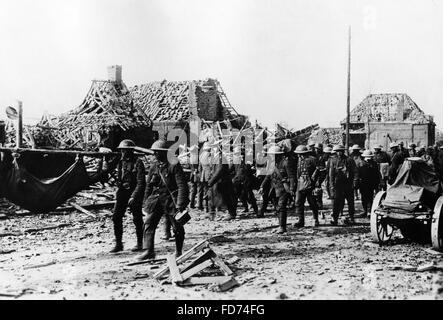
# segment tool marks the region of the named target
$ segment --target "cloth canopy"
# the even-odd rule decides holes
[[[5,153],[1,163],[0,172],[0,195],[6,198],[12,202],[30,211],[38,213],[44,213],[52,211],[79,191],[88,187],[89,185],[101,180],[107,172],[100,172],[91,176],[87,173],[82,157],[75,158],[75,155],[57,154],[32,154],[23,153],[18,157],[14,157],[9,153]]]
[[[403,163],[394,182],[387,191],[386,197],[383,202],[383,206],[401,209],[412,212],[420,202],[431,208],[433,208],[435,202],[442,192],[442,188],[440,180],[436,173],[426,162],[419,158],[408,158]]]

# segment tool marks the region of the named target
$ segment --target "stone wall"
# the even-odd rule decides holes
[[[224,116],[223,108],[219,99],[215,82],[209,78],[202,86],[195,86],[195,96],[197,107],[199,117],[204,119],[208,121],[214,121],[223,120]]]
[[[382,145],[385,149],[389,149],[389,145],[390,141],[403,142],[407,147],[410,143],[414,143],[418,146],[424,146],[433,145],[435,142],[435,127],[431,124],[422,124],[400,123],[369,123],[369,146],[371,149],[376,145]]]

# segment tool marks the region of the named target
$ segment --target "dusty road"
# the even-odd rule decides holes
[[[277,218],[270,213],[263,219],[248,217],[228,222],[206,220],[201,212],[193,211],[193,219],[186,227],[185,250],[203,239],[212,239],[211,246],[215,252],[226,260],[235,256],[240,257],[239,261],[230,265],[240,286],[223,293],[211,291],[207,286],[179,287],[169,283],[162,284],[151,278],[162,264],[127,266],[128,262],[133,262],[138,254],[130,251],[135,243],[135,233],[131,217],[126,214],[124,239],[125,251],[119,254],[109,254],[113,241],[112,223],[109,210],[96,210],[94,218],[79,212],[61,215],[17,216],[0,221],[0,299],[283,299],[431,299],[442,298],[443,278],[443,256],[427,251],[428,246],[404,242],[399,234],[394,244],[382,247],[370,241],[369,219],[357,219],[357,225],[350,227],[340,226],[336,227],[328,226],[329,213],[326,209],[326,220],[321,219],[322,226],[314,228],[312,217],[308,212],[306,229],[298,230],[289,227],[287,236],[274,234]],[[174,242],[160,239],[163,232],[160,228],[157,234],[157,256],[163,256],[174,251]],[[439,266],[436,270],[420,272],[404,270],[406,266],[419,267],[433,262]],[[31,229],[50,227],[41,231]],[[296,218],[289,216],[289,224]]]

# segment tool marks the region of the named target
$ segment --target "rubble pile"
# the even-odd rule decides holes
[[[168,82],[165,80],[161,82],[154,82],[133,87],[130,89],[130,93],[135,105],[142,109],[145,114],[153,121],[177,121],[186,119],[190,116],[188,96],[188,93],[190,82],[186,81]]]
[[[321,143],[324,145],[326,144],[330,144],[334,145],[343,143],[343,132],[341,128],[319,128],[311,133],[309,140]]]

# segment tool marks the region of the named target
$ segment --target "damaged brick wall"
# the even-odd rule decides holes
[[[219,99],[216,85],[213,79],[208,79],[203,85],[195,87],[195,94],[197,106],[198,113],[199,117],[210,121],[214,121],[223,120],[224,116],[223,112],[223,108]]]

